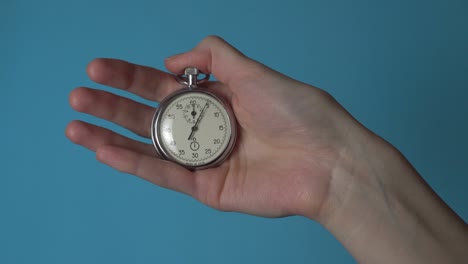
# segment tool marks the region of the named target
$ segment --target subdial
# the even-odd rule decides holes
[[[202,111],[202,107],[198,104],[194,103],[196,104],[187,104],[183,110],[183,114],[186,121],[190,123],[195,124],[195,123],[200,115],[200,114]]]

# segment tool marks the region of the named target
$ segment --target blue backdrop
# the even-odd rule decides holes
[[[367,0],[263,1],[242,0],[232,1],[154,1],[43,0],[39,1],[1,0],[0,5],[0,148],[0,263],[336,263],[355,263],[349,253],[321,226],[304,218],[266,219],[238,214],[217,212],[183,195],[157,187],[140,179],[117,172],[97,162],[93,153],[69,142],[64,135],[64,127],[71,119],[80,119],[107,126],[127,134],[125,130],[71,110],[67,100],[69,92],[77,85],[104,88],[89,81],[85,73],[86,64],[95,57],[113,57],[162,68],[164,57],[190,49],[208,34],[219,34],[249,56],[299,80],[313,84],[330,92],[360,121],[400,149],[442,198],[467,222],[468,150],[468,2],[464,0],[406,0],[384,1]]]

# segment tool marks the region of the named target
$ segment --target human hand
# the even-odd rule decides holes
[[[326,92],[291,79],[245,56],[218,37],[208,37],[192,50],[166,60],[166,66],[173,74],[181,74],[186,66],[192,66],[215,76],[220,81],[207,83],[208,88],[224,96],[231,104],[238,122],[238,140],[231,156],[220,167],[197,171],[190,171],[178,165],[158,158],[153,146],[132,140],[107,129],[79,121],[73,121],[67,126],[66,135],[74,142],[96,152],[97,159],[118,170],[138,176],[163,187],[185,193],[216,209],[241,212],[268,217],[303,215],[318,221],[333,233],[360,263],[454,263],[467,257],[465,246],[468,242],[468,230],[466,224],[437,197],[400,153],[389,144],[362,126],[353,118]],[[89,77],[96,82],[128,91],[150,100],[160,101],[181,86],[172,75],[151,68],[111,59],[97,59],[90,63],[87,69]],[[103,91],[80,87],[70,94],[70,103],[75,110],[111,121],[144,137],[150,137],[150,125],[155,108]]]
[[[153,146],[132,140],[107,129],[79,121],[70,122],[66,130],[67,136],[74,142],[96,152],[98,160],[118,170],[136,175],[163,187],[185,193],[216,209],[227,211],[236,211],[268,217],[276,217],[299,214],[317,218],[327,199],[332,173],[346,140],[347,133],[353,121],[342,108],[324,91],[291,79],[246,57],[218,37],[208,37],[191,51],[166,60],[166,67],[175,74],[181,74],[186,66],[194,66],[205,72],[211,73],[220,81],[207,83],[208,88],[222,94],[231,104],[239,125],[238,142],[231,156],[220,167],[199,171],[191,171],[156,156]],[[111,59],[98,59],[91,62],[87,69],[89,77],[95,82],[126,90],[147,99],[159,101],[182,86],[171,75],[151,68]],[[80,87],[70,94],[70,104],[75,110],[111,121],[145,137],[150,137],[150,125],[155,108],[103,91]]]

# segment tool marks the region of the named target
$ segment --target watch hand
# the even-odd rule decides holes
[[[193,120],[194,119],[197,113],[196,114],[195,108],[195,104],[192,104],[193,108],[193,112],[192,110],[191,115],[193,116]]]
[[[190,140],[192,139],[194,134],[197,129],[198,131],[198,126],[201,120],[205,113],[205,111],[208,106],[208,102],[207,101],[200,114],[200,115],[195,124],[191,129],[191,132],[188,138],[188,140]]]

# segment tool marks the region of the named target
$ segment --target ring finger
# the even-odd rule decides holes
[[[109,145],[117,146],[150,156],[157,157],[156,153],[154,149],[151,145],[136,141],[116,133],[110,130],[94,125],[80,121],[73,121],[66,127],[66,134],[69,139],[75,143],[83,146],[95,152],[100,146]]]

